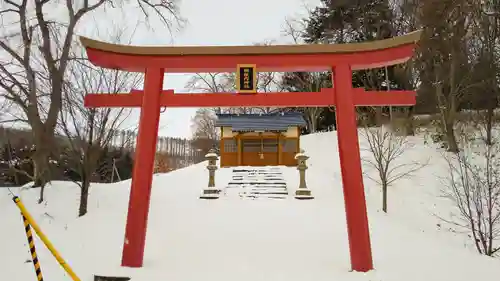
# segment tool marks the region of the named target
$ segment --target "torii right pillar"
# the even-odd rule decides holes
[[[353,99],[352,72],[350,65],[344,64],[333,67],[332,76],[334,88],[336,117],[338,140],[338,145],[344,196],[349,245],[352,270],[365,272],[373,269],[373,264],[364,188],[363,181],[357,128],[355,104]]]

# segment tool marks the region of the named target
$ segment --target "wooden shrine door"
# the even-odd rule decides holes
[[[242,166],[275,166],[279,165],[278,142],[278,137],[248,137],[246,138],[242,138],[242,143],[241,147],[242,151]]]

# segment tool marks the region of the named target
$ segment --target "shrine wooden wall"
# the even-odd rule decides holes
[[[299,132],[296,127],[290,128],[287,132],[277,133],[268,132],[262,133],[253,132],[239,133],[232,132],[231,128],[225,127],[222,130],[222,137],[220,145],[220,163],[221,167],[241,166],[275,166],[279,165],[292,166],[296,166],[297,162],[294,157],[298,152],[300,147]]]

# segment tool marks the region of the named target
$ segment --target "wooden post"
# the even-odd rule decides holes
[[[219,144],[220,156],[220,166],[223,167],[225,166],[225,161],[226,161],[224,156],[222,155],[225,155],[224,146],[224,139],[221,137]]]
[[[282,165],[282,142],[281,144],[282,140],[282,134],[280,133],[278,133],[278,139],[277,137],[278,141],[278,165]]]
[[[300,138],[301,132],[299,127],[298,126],[296,132],[295,136],[296,144],[296,149],[295,154],[300,153]],[[298,165],[298,160],[294,158],[295,159],[294,162],[295,165]]]
[[[236,137],[237,145],[237,165],[240,166],[242,165],[242,143],[241,136],[239,133]]]

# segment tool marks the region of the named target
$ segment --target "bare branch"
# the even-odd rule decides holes
[[[387,213],[387,199],[388,187],[400,179],[412,176],[417,171],[424,167],[428,164],[428,160],[423,162],[414,161],[399,163],[402,159],[405,152],[412,147],[408,142],[406,136],[399,136],[384,126],[377,128],[372,128],[364,127],[363,136],[369,145],[367,149],[371,154],[368,159],[363,159],[363,161],[372,167],[377,171],[378,176],[369,177],[382,186],[382,194],[383,198],[382,207],[383,211]]]
[[[500,237],[500,140],[495,136],[491,141],[480,135],[484,132],[484,126],[488,124],[479,119],[475,126],[479,129],[459,139],[461,149],[459,153],[445,156],[448,166],[448,174],[445,179],[445,186],[442,190],[444,196],[454,204],[455,208],[452,219],[447,219],[463,229],[468,230],[475,246],[479,253],[490,256],[496,255],[499,247],[495,245]]]

